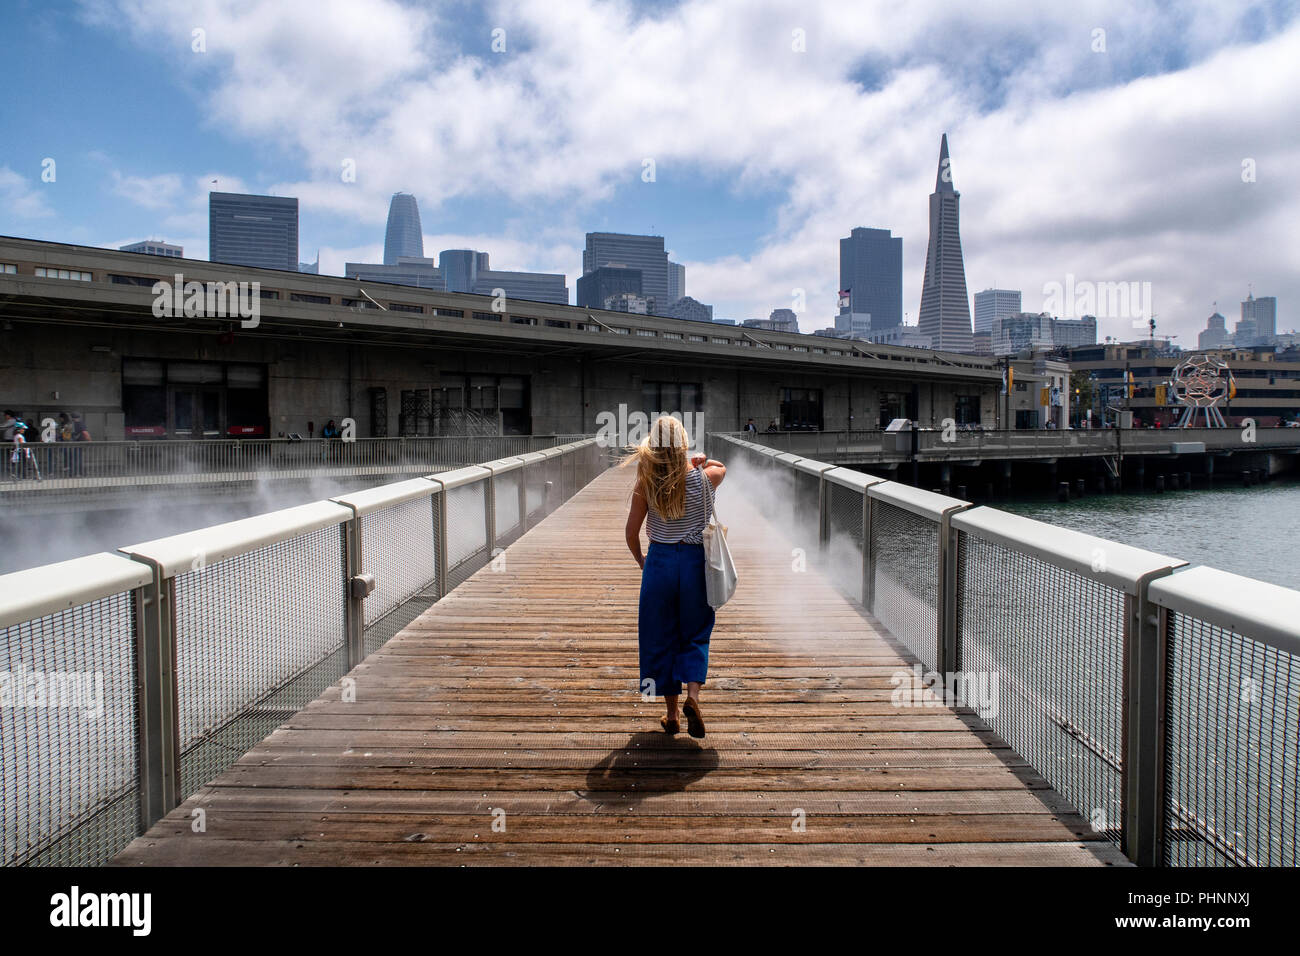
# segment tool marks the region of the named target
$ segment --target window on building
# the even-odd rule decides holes
[[[369,388],[369,398],[371,437],[382,438],[388,436],[387,388],[380,386]]]
[[[788,430],[820,430],[823,424],[822,405],[822,389],[782,388],[780,392],[780,405],[781,427]]]
[[[518,324],[534,326],[538,325],[538,321],[535,317],[521,316],[512,316],[511,319],[512,324]]]
[[[260,298],[267,299],[278,300],[280,297],[280,293],[275,290],[260,290]]]
[[[327,305],[332,303],[331,297],[301,293],[291,293],[290,298],[290,302],[296,302]]]
[[[655,337],[657,333],[654,330],[637,328],[636,331],[636,336],[649,337]],[[626,332],[626,330],[618,330],[616,331]]]
[[[67,279],[85,281],[92,281],[92,273],[81,271],[64,269],[41,267],[36,267],[35,272],[36,277]]]
[[[915,417],[908,414],[910,404],[910,397],[907,393],[899,392],[881,392],[880,399],[879,429],[885,429],[892,420],[899,418],[910,418]]]
[[[341,303],[344,307],[368,309],[378,309],[377,305],[367,299],[361,298],[342,298]]]
[[[954,414],[956,425],[972,425],[981,423],[980,408],[980,397],[977,393],[973,395],[956,395],[955,400],[955,409]]]
[[[702,385],[698,383],[682,383],[655,381],[642,381],[642,411],[649,416],[661,413],[665,414],[686,413],[697,414],[703,412],[702,399]]]
[[[0,274],[16,274],[17,270],[15,264],[0,263]]]
[[[689,341],[694,342],[699,342],[701,343],[706,342],[706,337],[701,335],[690,335],[688,338]]]
[[[487,429],[494,433],[498,420],[504,434],[519,435],[532,433],[528,381],[525,376],[481,374],[443,373],[439,387],[402,390],[399,417],[399,433],[404,436],[439,435],[462,435],[478,429]]]
[[[502,314],[492,312],[472,311],[472,317],[478,320],[495,321],[500,322],[502,319]]]
[[[150,277],[110,274],[108,279],[115,284],[122,284],[149,287],[151,288],[158,280]]]
[[[399,303],[389,303],[388,307],[390,311],[422,314],[424,310],[422,306]]]
[[[571,323],[566,321],[551,319],[545,319],[545,326],[551,328],[558,328],[567,329],[571,328]]]
[[[269,425],[267,374],[265,365],[255,364],[124,358],[122,369],[122,396],[125,432],[128,438],[165,437],[193,440],[208,438],[266,436]]]
[[[464,314],[463,310],[443,308],[435,308],[434,315],[442,317],[450,317],[463,318]]]

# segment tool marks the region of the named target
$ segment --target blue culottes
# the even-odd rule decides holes
[[[700,543],[667,544],[651,541],[644,563],[639,600],[639,656],[642,693],[658,696],[678,696],[685,682],[706,682],[709,642],[716,611],[707,603],[704,548]]]

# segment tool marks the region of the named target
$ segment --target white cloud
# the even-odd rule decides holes
[[[22,219],[31,219],[51,216],[53,212],[46,202],[45,198],[39,191],[41,184],[38,179],[23,176],[8,166],[0,166],[0,207],[7,215]]]
[[[950,132],[955,183],[961,192],[968,287],[1021,287],[1030,309],[1046,282],[1065,278],[1151,281],[1162,326],[1190,340],[1212,307],[1254,290],[1279,295],[1285,326],[1300,300],[1300,274],[1291,239],[1300,204],[1288,174],[1300,157],[1300,27],[1269,23],[1269,6],[1106,1],[1079,6],[998,1],[961,8],[936,0],[903,4],[690,0],[666,10],[615,3],[502,1],[487,7],[482,34],[461,50],[444,15],[388,2],[203,2],[183,14],[161,0],[120,0],[117,10],[130,31],[208,93],[208,121],[227,133],[275,144],[300,159],[306,177],[277,186],[313,209],[380,225],[394,188],[416,192],[427,223],[446,198],[507,200],[520,210],[519,221],[461,242],[491,251],[495,267],[564,270],[575,282],[584,223],[619,184],[637,182],[646,156],[666,170],[715,175],[784,193],[775,228],[750,255],[687,261],[689,294],[716,305],[715,314],[746,319],[789,304],[793,288],[806,290],[805,332],[828,324],[838,283],[837,241],[856,225],[889,227],[904,238],[904,310],[916,316],[939,134]],[[490,26],[507,29],[508,53],[490,53]],[[1239,165],[1246,156],[1258,162],[1259,182],[1242,184]],[[208,53],[190,53],[191,30],[205,28]],[[357,162],[357,182],[339,181],[344,159]],[[790,48],[795,28],[805,31],[806,53]],[[1106,52],[1094,52],[1093,30],[1106,30]]]

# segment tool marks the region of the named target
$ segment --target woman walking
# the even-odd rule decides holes
[[[637,476],[625,530],[627,545],[642,570],[638,620],[640,676],[643,693],[664,697],[667,713],[659,722],[669,735],[680,732],[678,705],[683,683],[687,688],[687,699],[682,708],[692,737],[706,736],[699,696],[707,674],[709,640],[714,622],[714,610],[707,602],[702,534],[712,512],[714,492],[725,476],[725,465],[700,454],[689,456],[689,438],[681,421],[670,416],[661,416],[624,464],[636,462]],[[647,522],[650,544],[647,556],[641,556],[640,535],[642,524]]]

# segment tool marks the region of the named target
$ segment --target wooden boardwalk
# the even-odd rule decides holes
[[[507,550],[504,570],[482,569],[355,669],[356,702],[344,703],[336,685],[126,849],[114,862],[135,865],[374,865],[737,864],[1124,865],[1125,860],[997,738],[949,709],[894,707],[890,675],[912,663],[906,652],[816,572],[792,573],[790,548],[759,515],[724,493],[720,502],[742,579],[734,600],[719,612],[712,640],[710,680],[702,696],[708,738],[668,737],[657,726],[662,703],[638,696],[636,625],[639,573],[622,540],[631,475],[626,469],[606,472]],[[206,810],[206,833],[192,832],[194,808]]]

